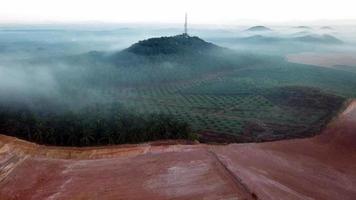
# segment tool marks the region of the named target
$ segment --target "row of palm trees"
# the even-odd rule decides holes
[[[105,145],[129,143],[137,143],[156,140],[167,139],[193,139],[195,138],[191,131],[190,127],[187,123],[176,120],[170,116],[160,114],[148,115],[141,115],[129,112],[120,106],[114,106],[95,106],[78,111],[68,111],[59,113],[34,111],[30,109],[23,108],[19,109],[8,109],[0,108],[0,131],[5,134],[18,137],[41,144],[67,146],[86,146]]]

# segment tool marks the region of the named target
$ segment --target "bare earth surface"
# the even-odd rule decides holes
[[[304,53],[300,53],[287,55],[286,58],[289,62],[305,64],[312,65],[328,67],[343,66],[352,66],[356,67],[356,52],[344,53],[320,53],[310,52],[306,52]]]
[[[275,200],[298,199],[316,199],[321,200],[332,199],[339,200],[356,199],[356,102],[353,103],[319,135],[313,138],[254,144],[208,145],[201,144],[189,145],[182,142],[175,144],[162,144],[157,143],[96,148],[65,148],[40,146],[17,139],[0,135],[0,199],[38,200],[45,199],[148,199],[158,200],[163,199],[267,199]]]

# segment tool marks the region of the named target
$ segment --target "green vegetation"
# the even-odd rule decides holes
[[[229,134],[237,136],[244,135],[245,141],[267,140],[306,136],[316,132],[337,112],[344,102],[344,98],[337,96],[328,94],[316,89],[305,87],[279,87],[260,89],[253,88],[232,93],[228,93],[222,90],[206,91],[209,86],[215,88],[217,86],[209,82],[196,86],[178,89],[174,87],[147,89],[141,89],[134,92],[136,95],[122,100],[126,105],[140,113],[163,113],[174,116],[179,120],[185,121],[191,124],[192,128],[199,133],[209,132]],[[237,87],[226,81],[225,84],[220,85],[222,88]],[[259,131],[249,131],[252,123]]]
[[[160,114],[142,115],[134,114],[126,110],[121,106],[116,103],[111,105],[98,105],[86,108],[76,112],[63,112],[55,114],[42,111],[34,111],[25,107],[22,108],[0,107],[0,132],[42,144],[69,146],[86,146],[107,145],[129,143],[138,143],[148,141],[167,139],[196,139],[196,136],[192,133],[188,124],[174,119],[170,116]]]
[[[72,66],[68,68],[55,68],[55,78],[58,82],[59,96],[24,98],[26,107],[15,106],[15,111],[6,109],[1,110],[0,130],[4,133],[46,144],[78,146],[127,143],[140,142],[159,139],[191,139],[197,137],[190,133],[198,133],[202,141],[221,141],[219,137],[228,138],[224,141],[242,142],[274,140],[288,138],[305,137],[316,133],[339,111],[346,99],[356,96],[356,74],[341,70],[289,63],[280,57],[235,52],[206,42],[196,37],[181,36],[158,38],[142,41],[122,51],[113,53],[93,52],[78,56],[62,58],[61,63]],[[45,62],[55,66],[58,60],[52,59]],[[118,103],[124,105],[119,109],[109,106]],[[51,102],[51,106],[44,106],[47,101]]]
[[[137,55],[143,55],[145,56],[173,54],[177,55],[182,54],[187,54],[192,55],[201,54],[210,50],[223,49],[211,43],[206,42],[198,37],[191,37],[184,35],[176,35],[178,36],[170,37],[152,38],[147,40],[141,41],[133,45],[125,50],[125,51],[133,53]]]

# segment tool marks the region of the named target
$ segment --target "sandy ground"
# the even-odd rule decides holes
[[[300,53],[287,55],[286,58],[289,62],[305,64],[320,66],[328,67],[343,66],[351,66],[356,67],[356,52],[348,53],[320,53],[310,52],[306,52],[304,53]]]
[[[95,148],[69,148],[47,147],[33,144],[11,137],[0,135],[0,200],[16,199],[20,200],[63,199],[161,199],[229,199],[266,199],[277,200],[296,199],[339,200],[356,199],[356,102],[352,102],[347,109],[324,130],[322,134],[312,138],[255,144],[205,145],[204,144],[188,145],[183,143],[177,144],[166,144],[150,143],[138,145],[129,145]]]

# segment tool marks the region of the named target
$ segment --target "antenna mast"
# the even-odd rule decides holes
[[[184,31],[184,35],[187,36],[188,36],[188,26],[187,28],[188,24],[188,17],[186,12],[185,14],[185,18]]]

